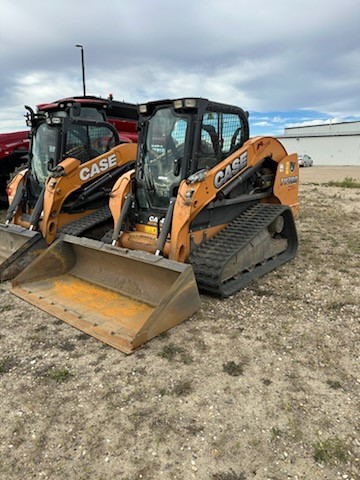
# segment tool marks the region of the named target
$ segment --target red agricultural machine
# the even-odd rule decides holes
[[[51,115],[58,110],[60,104],[65,105],[70,102],[78,104],[82,110],[82,115],[97,111],[97,109],[102,111],[102,120],[107,122],[115,128],[119,136],[120,143],[136,143],[137,139],[137,106],[133,104],[112,100],[107,100],[91,96],[81,97],[77,96],[49,103],[39,104],[35,115],[39,118],[43,116],[45,121],[46,115]],[[0,202],[5,207],[8,202],[8,196],[6,190],[11,174],[21,166],[26,164],[29,160],[30,138],[36,134],[37,124],[35,131],[33,127],[29,130],[0,134]]]

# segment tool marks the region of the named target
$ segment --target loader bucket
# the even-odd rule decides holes
[[[147,341],[190,317],[201,306],[196,282],[192,267],[144,252],[121,249],[93,240],[65,235],[57,240],[14,279],[12,293],[75,327],[128,354]]]
[[[0,225],[0,281],[2,282],[13,278],[38,256],[47,246],[45,241],[39,232],[32,231],[17,225],[10,224],[8,225]]]

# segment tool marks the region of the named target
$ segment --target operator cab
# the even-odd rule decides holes
[[[77,158],[82,164],[104,153],[119,143],[119,137],[115,128],[106,121],[105,105],[106,101],[87,103],[83,105],[76,99],[68,99],[45,105],[41,105],[36,113],[28,106],[27,124],[31,127],[30,163],[29,188],[29,201],[36,200],[44,186],[49,173],[63,160],[69,157]]]
[[[200,170],[209,170],[243,145],[249,137],[248,116],[241,108],[213,102],[202,98],[184,98],[182,99],[152,102],[139,106],[139,118],[140,132],[136,173],[136,198],[140,208],[144,213],[144,219],[139,219],[141,223],[146,223],[146,216],[150,210],[154,216],[164,214],[172,197],[176,197],[180,182]]]

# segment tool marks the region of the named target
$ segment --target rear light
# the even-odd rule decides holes
[[[6,194],[9,196],[11,196],[12,192],[12,189],[10,188],[6,188]]]

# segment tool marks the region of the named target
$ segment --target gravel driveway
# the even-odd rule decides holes
[[[360,308],[360,189],[332,187],[321,184],[329,179],[326,167],[301,168],[300,217],[297,223],[300,241],[299,251],[295,260],[262,278],[230,299],[220,300],[203,295],[201,309],[187,321],[128,356],[103,344],[13,296],[8,281],[0,286],[0,479],[5,480],[52,479],[90,480],[182,479],[217,480],[360,479],[360,413],[359,330]],[[360,178],[360,168],[344,176]]]

